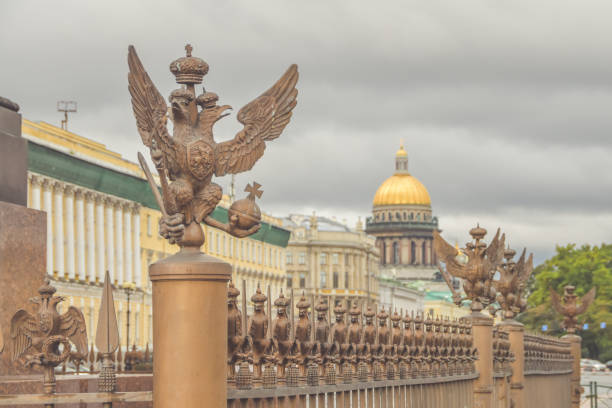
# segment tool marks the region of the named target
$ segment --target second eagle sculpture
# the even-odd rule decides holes
[[[194,245],[203,240],[199,224],[203,222],[239,237],[251,235],[259,229],[259,210],[254,200],[262,194],[256,183],[246,188],[250,198],[236,202],[235,208],[230,208],[229,224],[222,223],[209,216],[222,198],[222,188],[212,181],[212,177],[243,172],[251,169],[264,152],[266,142],[278,138],[291,119],[293,109],[297,103],[297,65],[291,65],[282,77],[268,90],[242,108],[236,116],[243,127],[232,140],[216,143],[213,136],[213,125],[227,114],[230,105],[218,105],[218,97],[215,93],[204,91],[196,96],[195,85],[201,83],[203,77],[208,71],[208,64],[201,59],[191,56],[192,46],[186,45],[186,56],[171,63],[170,69],[182,87],[171,92],[169,99],[170,108],[147,74],[133,46],[129,46],[128,59],[129,70],[128,79],[134,114],[142,141],[150,149],[151,157],[158,171],[161,188],[161,197],[150,174],[147,174],[161,209],[163,216],[160,222],[160,233],[171,242],[185,246]],[[173,135],[169,134],[166,124],[168,118],[172,121]],[[185,236],[186,228],[191,228],[190,237]],[[141,158],[141,164],[147,173],[146,163]],[[189,239],[196,241],[190,244]]]

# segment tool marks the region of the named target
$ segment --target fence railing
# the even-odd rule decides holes
[[[253,295],[254,311],[250,317],[246,313],[246,296],[242,296],[242,307],[238,308],[239,291],[230,285],[227,320],[227,407],[255,406],[316,407],[472,407],[476,405],[475,396],[487,390],[482,386],[483,373],[476,369],[487,354],[490,361],[490,402],[487,406],[492,408],[529,407],[570,407],[571,377],[576,361],[568,340],[523,333],[513,339],[522,343],[521,354],[513,345],[510,329],[503,324],[492,327],[488,349],[475,349],[473,322],[470,318],[455,320],[438,316],[379,311],[376,306],[335,304],[334,310],[322,300],[301,298],[294,303],[293,295],[287,298],[282,295],[273,302],[259,290]],[[150,381],[147,389],[125,392],[97,392],[91,373],[87,387],[79,386],[94,392],[0,395],[0,406],[42,405],[52,407],[67,404],[101,404],[105,407],[128,406],[133,402],[152,406],[154,398]],[[149,360],[150,353],[133,350],[127,356],[131,362]],[[91,372],[98,364],[98,357],[92,349],[85,358]],[[112,358],[115,368],[126,362],[119,352]],[[276,309],[276,316],[272,319],[272,304]],[[515,376],[524,372],[524,381]],[[524,393],[523,399],[517,397],[518,393]],[[63,376],[61,382],[72,376]],[[511,327],[521,326],[514,322]]]

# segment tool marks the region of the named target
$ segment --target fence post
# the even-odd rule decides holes
[[[581,337],[574,334],[568,334],[561,337],[563,340],[567,341],[571,344],[570,348],[573,361],[572,364],[572,373],[570,378],[571,386],[571,394],[572,408],[580,408],[580,401],[583,390],[580,384],[581,378],[580,364],[581,354]]]
[[[474,347],[477,349],[478,357],[475,363],[476,370],[480,375],[474,382],[474,406],[477,408],[493,408],[493,332],[493,319],[480,312],[475,311],[467,318],[471,321],[474,341]]]
[[[149,271],[153,289],[153,331],[154,351],[153,386],[153,408],[190,407],[205,406],[219,408],[227,406],[226,374],[227,340],[227,283],[231,275],[231,266],[227,263],[200,252],[199,246],[185,246],[176,254],[151,265]]]
[[[512,369],[512,373],[510,386],[511,392],[511,397],[515,408],[525,408],[526,404],[525,400],[524,381],[524,371],[525,367],[524,356],[524,325],[513,319],[508,319],[499,324],[500,329],[508,333],[510,344],[510,350],[514,355],[515,360],[510,363]]]

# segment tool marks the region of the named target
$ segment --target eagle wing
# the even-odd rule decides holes
[[[39,332],[36,320],[27,310],[19,309],[11,319],[10,335],[11,337],[11,349],[10,354],[12,361],[16,360],[26,352],[31,346],[33,337],[36,337]]]
[[[466,277],[465,267],[456,260],[458,253],[457,249],[444,240],[438,232],[435,229],[433,233],[434,237],[434,250],[440,260],[446,264],[446,271],[455,277],[465,279]]]
[[[555,310],[560,314],[564,315],[565,308],[564,307],[560,296],[554,289],[550,288],[551,302]]]
[[[132,106],[137,125],[138,130],[144,145],[150,148],[157,148],[162,150],[166,160],[175,160],[175,154],[174,143],[167,130],[166,125],[167,106],[164,99],[151,80],[148,74],[144,68],[134,48],[131,44],[128,49],[128,64],[129,68],[128,79],[128,88],[131,95]]]
[[[77,349],[77,352],[85,358],[88,352],[86,326],[85,320],[81,311],[77,308],[71,305],[66,312],[60,316],[60,321],[59,334],[69,338],[75,345]]]
[[[498,227],[496,234],[491,242],[485,251],[486,257],[483,264],[487,267],[487,270],[493,273],[497,270],[497,267],[503,258],[505,241],[505,234],[502,234],[500,239],[500,230]]]
[[[293,64],[271,88],[256,99],[244,106],[238,113],[237,118],[245,127],[231,140],[217,144],[215,154],[216,159],[215,168],[215,176],[222,176],[229,173],[234,174],[249,170],[263,154],[265,147],[265,142],[275,139],[279,136],[291,119],[292,111],[296,105],[298,91],[295,87],[298,79],[297,65]]]
[[[596,287],[592,287],[587,293],[581,299],[581,303],[580,305],[577,309],[577,314],[581,314],[585,312],[594,300],[596,293]]]
[[[518,272],[517,277],[518,281],[524,285],[526,285],[528,280],[531,275],[533,271],[533,253],[530,254],[525,262],[526,249],[524,249],[518,262],[516,267]]]

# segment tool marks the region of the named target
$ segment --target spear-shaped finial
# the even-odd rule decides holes
[[[99,378],[99,391],[104,392],[111,392],[115,391],[116,381],[115,373],[113,367],[112,358],[115,351],[119,346],[119,335],[112,291],[111,280],[108,272],[106,270],[104,286],[98,321],[95,344],[101,354],[102,352],[102,366]]]

